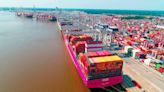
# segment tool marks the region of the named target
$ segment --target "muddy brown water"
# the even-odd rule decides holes
[[[4,12],[0,12],[0,92],[90,92],[90,90],[86,87],[85,87],[80,78],[77,71],[72,62],[66,49],[64,45],[64,43],[58,30],[58,27],[56,23],[36,21],[29,19],[21,18],[17,17],[14,13]]]

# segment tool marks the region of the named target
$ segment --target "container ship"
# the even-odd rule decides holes
[[[37,20],[42,20],[51,21],[55,21],[56,23],[57,19],[54,15],[53,15],[41,13],[42,14],[37,14],[36,17]]]
[[[33,18],[34,14],[33,12],[16,12],[16,15],[21,17],[32,18]]]
[[[68,50],[74,64],[84,84],[89,88],[101,88],[108,87],[119,84],[123,81],[122,69],[123,65],[123,60],[119,56],[112,54],[112,52],[103,49],[103,42],[101,41],[96,41],[96,39],[90,35],[88,35],[88,32],[85,32],[81,30],[61,30],[61,33],[65,43],[67,50]]]
[[[35,15],[31,12],[25,12],[23,15],[28,18],[33,18],[33,15]]]

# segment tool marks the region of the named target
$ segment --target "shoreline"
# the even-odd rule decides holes
[[[16,7],[14,8],[2,7],[1,6],[0,11],[21,11],[19,10],[24,11],[44,11],[42,12],[49,11],[51,12],[56,11],[77,11],[84,12],[90,14],[101,14],[112,15],[110,14],[115,15],[137,15],[141,16],[139,15],[144,16],[164,16],[164,10],[127,10],[111,9],[79,9],[63,8],[21,8],[21,9]]]

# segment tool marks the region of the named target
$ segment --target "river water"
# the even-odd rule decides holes
[[[48,22],[35,21],[35,20],[17,17],[14,13],[4,12],[0,12],[0,92],[89,92],[90,90],[86,87],[85,87],[80,78],[77,71],[72,62],[66,49],[64,45],[64,43],[58,30],[58,27],[56,23]]]

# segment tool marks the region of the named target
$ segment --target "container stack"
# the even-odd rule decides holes
[[[155,26],[154,22],[153,22],[149,20],[142,20],[144,19],[138,20],[133,19],[129,20],[122,20],[121,22],[118,20],[116,20],[113,22],[121,24],[121,33],[115,35],[115,39],[119,44],[119,46],[123,48],[127,56],[131,56],[136,59],[139,59],[140,62],[142,62],[147,65],[150,66],[155,69],[162,73],[163,71],[164,58],[164,41],[163,43],[164,37],[164,33],[163,29],[159,28],[156,26]],[[161,61],[160,66],[158,62],[158,61]],[[113,21],[112,19],[111,21]]]
[[[72,36],[68,39],[70,39],[70,43],[71,45],[75,45],[77,43],[75,42],[82,41],[87,41],[85,42],[93,41],[93,38],[91,36],[85,35],[80,35],[76,36]]]
[[[107,56],[95,57],[91,57],[86,59],[86,56],[84,54],[80,53],[79,59],[80,65],[81,63],[82,70],[88,80],[91,80],[96,79],[109,77],[120,76],[122,75],[122,71],[123,61],[120,57],[116,56]]]
[[[86,52],[90,52],[101,51],[103,50],[103,45],[102,41],[90,41],[89,43],[88,41],[85,48]]]
[[[97,57],[107,56],[111,56],[113,54],[111,52],[104,50],[102,51],[91,52],[87,52],[86,55],[88,58]]]
[[[85,49],[87,44],[85,43],[90,42],[94,41],[92,40],[94,39],[90,36],[86,35],[75,35],[67,34],[66,37],[68,40],[68,41],[71,45],[73,50],[78,57],[79,53],[85,53]]]
[[[160,72],[161,73],[163,73],[164,71],[164,64],[160,63],[156,63],[156,70]]]
[[[84,53],[85,51],[85,46],[86,42],[84,41],[81,41],[77,42],[73,48],[73,49],[77,56],[79,53]]]

